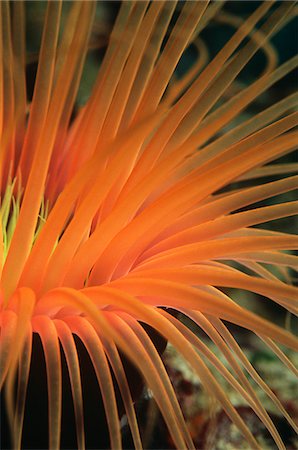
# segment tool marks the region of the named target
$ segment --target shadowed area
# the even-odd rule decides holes
[[[39,334],[33,333],[32,355],[29,380],[28,384],[22,443],[22,449],[43,449],[48,448],[48,406],[47,391],[46,370],[44,354]],[[86,444],[87,449],[110,449],[108,427],[99,387],[94,368],[84,345],[78,337],[74,336],[80,363],[84,404],[84,417]],[[72,449],[77,448],[76,432],[74,410],[69,377],[64,353],[60,344],[62,371],[62,412],[61,449]],[[128,380],[133,399],[137,400],[142,393],[144,384],[141,376],[123,354],[121,358]],[[12,449],[12,445],[9,434],[7,416],[5,412],[5,397],[1,394],[1,450]],[[152,328],[144,323],[144,328],[155,344],[159,352],[163,352],[167,342]],[[124,409],[119,390],[116,382],[113,376],[119,414],[120,419],[124,413]],[[123,437],[123,448],[132,448],[131,434],[127,429]]]

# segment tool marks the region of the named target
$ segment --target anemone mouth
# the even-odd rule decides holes
[[[144,441],[134,401],[144,385],[149,389],[170,434],[170,446],[195,449],[194,437],[161,356],[168,341],[194,370],[208,395],[238,428],[251,448],[262,448],[219,380],[224,379],[259,419],[279,449],[285,448],[281,435],[256,390],[255,384],[295,431],[298,427],[279,397],[257,371],[226,324],[234,324],[252,332],[289,371],[298,375],[284,348],[297,349],[297,339],[291,330],[266,318],[234,293],[249,292],[260,302],[278,306],[280,313],[298,315],[297,290],[292,284],[291,273],[297,266],[298,237],[284,226],[298,211],[293,195],[297,182],[297,164],[290,155],[297,143],[297,94],[288,91],[274,100],[271,89],[294,72],[298,63],[296,55],[279,64],[272,40],[298,14],[294,2],[252,2],[244,20],[232,14],[229,2],[190,1],[186,2],[124,1],[120,6],[110,32],[99,16],[106,4],[99,2],[42,2],[42,34],[32,97],[26,88],[26,13],[31,3],[0,1],[0,141],[1,242],[0,247],[0,325],[1,329],[0,380],[4,390],[4,430],[10,429],[10,448],[101,448],[143,447]],[[78,102],[83,70],[95,45],[106,48],[97,55],[96,77],[89,94]],[[230,35],[215,51],[208,49],[208,28],[228,26]],[[262,54],[264,63],[255,78],[243,82],[243,71]],[[125,414],[130,431],[128,444],[124,439],[120,418]],[[181,74],[181,64],[195,53],[194,62]],[[225,362],[209,349],[210,342],[216,346]],[[193,327],[203,330],[209,341],[202,339]]]

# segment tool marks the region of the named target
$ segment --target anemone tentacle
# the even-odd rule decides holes
[[[296,333],[257,312],[238,298],[238,291],[254,295],[259,304],[294,316],[298,314],[298,292],[292,280],[297,264],[298,239],[284,221],[293,222],[298,210],[295,194],[298,166],[291,154],[297,144],[297,94],[288,87],[282,96],[275,87],[290,79],[297,68],[298,56],[281,61],[273,42],[297,14],[295,2],[251,2],[251,12],[242,19],[229,10],[229,2],[193,1],[122,1],[109,32],[108,22],[103,26],[101,14],[116,7],[108,2],[59,0],[40,2],[44,17],[32,99],[29,92],[27,66],[30,56],[26,44],[26,21],[31,3],[0,1],[0,278],[0,380],[4,402],[3,424],[9,428],[7,448],[70,448],[141,448],[147,443],[136,401],[145,385],[153,398],[168,429],[170,446],[194,450],[198,445],[162,355],[169,342],[193,369],[210,399],[231,419],[251,448],[262,448],[262,444],[220,383],[223,378],[264,425],[277,449],[285,450],[286,444],[260,395],[264,395],[297,433],[294,414],[258,371],[232,332],[234,325],[245,329],[294,375],[298,373],[287,352],[298,349]],[[229,26],[232,32],[216,53],[208,46],[208,28]],[[98,72],[92,88],[81,98],[85,63],[89,68],[89,57],[94,57]],[[40,420],[32,402],[45,385],[48,412],[40,411]],[[243,73],[260,55],[264,62],[256,79],[246,80]],[[195,52],[194,62],[180,73],[185,60]],[[124,416],[130,430],[131,444],[123,431]],[[73,415],[73,429],[70,433],[64,425]],[[210,349],[209,342],[219,350],[224,362]],[[197,330],[204,331],[206,338],[201,338]]]

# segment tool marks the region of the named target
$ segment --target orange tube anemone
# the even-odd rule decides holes
[[[144,445],[134,404],[136,376],[149,388],[177,449],[196,447],[161,357],[164,344],[169,341],[193,368],[207,392],[241,432],[252,449],[262,447],[220,383],[211,366],[238,393],[266,427],[278,449],[286,449],[281,436],[255,390],[252,379],[296,431],[294,419],[252,365],[230,331],[228,322],[250,330],[285,364],[285,370],[296,370],[286,355],[286,348],[298,349],[295,335],[240,304],[232,289],[249,291],[278,305],[280,310],[294,315],[298,313],[297,289],[291,285],[291,274],[297,263],[298,237],[285,231],[281,219],[294,217],[298,209],[291,193],[297,186],[297,163],[279,159],[293,151],[297,141],[297,95],[289,92],[268,106],[257,100],[297,67],[297,56],[277,65],[277,53],[269,40],[296,15],[294,2],[258,2],[243,21],[226,10],[225,2],[183,1],[123,1],[109,37],[99,41],[106,47],[89,99],[75,108],[86,56],[96,45],[96,29],[108,33],[105,24],[98,24],[98,10],[106,4],[91,1],[47,2],[32,100],[26,91],[26,63],[29,57],[25,45],[26,2],[0,2],[1,15],[0,124],[0,161],[1,216],[0,271],[1,275],[0,320],[1,333],[0,376],[5,402],[5,414],[11,438],[11,448],[34,447],[38,429],[30,401],[30,386],[42,382],[48,398],[39,401],[38,415],[45,415],[47,423],[43,438],[51,450],[66,448],[64,405],[67,394],[73,407],[73,447],[88,449],[88,433],[95,435],[95,443],[119,450],[122,446],[121,417],[125,413],[135,449]],[[104,414],[95,431],[88,427],[84,364],[94,373],[94,409],[100,400]],[[231,27],[232,35],[215,55],[210,56],[203,31],[216,22]],[[267,62],[256,80],[243,83],[239,75],[258,51]],[[178,318],[182,315],[203,329],[228,362],[224,365],[186,324]],[[176,68],[183,55],[191,49],[197,52],[196,62],[178,79]],[[99,444],[102,434],[109,434],[109,443]],[[34,366],[39,366],[40,373],[34,376]],[[265,223],[277,221],[274,229]]]

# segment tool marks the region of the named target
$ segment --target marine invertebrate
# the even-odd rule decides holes
[[[297,249],[298,238],[290,234],[253,226],[297,214],[297,203],[290,201],[239,210],[293,190],[297,182],[296,164],[273,164],[274,160],[292,151],[297,141],[297,113],[293,109],[298,96],[292,94],[236,125],[234,121],[259,95],[298,66],[296,57],[275,68],[274,53],[268,41],[290,18],[294,10],[294,3],[261,2],[243,24],[223,15],[222,19],[236,25],[235,33],[206,66],[203,42],[198,41],[201,57],[191,71],[178,81],[174,79],[174,71],[184,51],[222,7],[220,2],[185,2],[178,12],[176,2],[124,2],[120,9],[90,98],[71,120],[92,27],[96,3],[83,1],[72,4],[60,37],[61,2],[48,2],[32,103],[27,105],[25,87],[24,4],[1,2],[1,168],[1,384],[5,383],[6,405],[15,448],[20,449],[33,335],[39,335],[42,342],[47,374],[49,415],[49,449],[60,448],[62,401],[61,345],[68,369],[74,406],[78,447],[85,448],[80,368],[74,336],[78,336],[90,355],[101,391],[112,448],[121,448],[121,432],[112,372],[120,391],[136,449],[142,445],[128,382],[119,351],[126,356],[141,374],[154,396],[177,448],[194,448],[171,384],[158,352],[140,323],[146,323],[174,345],[195,369],[208,393],[216,399],[253,448],[259,447],[256,440],[203,360],[203,354],[244,398],[268,429],[279,448],[284,446],[274,424],[255,393],[245,371],[258,383],[294,428],[294,422],[279,400],[252,367],[223,321],[235,323],[257,334],[290,370],[295,370],[278,344],[297,349],[297,340],[290,332],[253,313],[222,292],[221,287],[240,288],[265,296],[293,314],[297,313],[297,290],[287,282],[286,267],[294,268],[296,257],[284,251]],[[261,77],[223,103],[219,101],[258,49],[266,49],[269,63]],[[170,314],[167,307],[179,311],[199,325],[219,347],[230,365],[230,372],[189,329]],[[249,188],[240,182],[264,177]],[[220,191],[239,179],[238,189]],[[269,182],[265,177],[272,174],[280,178]],[[175,19],[171,31],[167,34],[174,13]],[[275,267],[279,278],[269,269]]]

